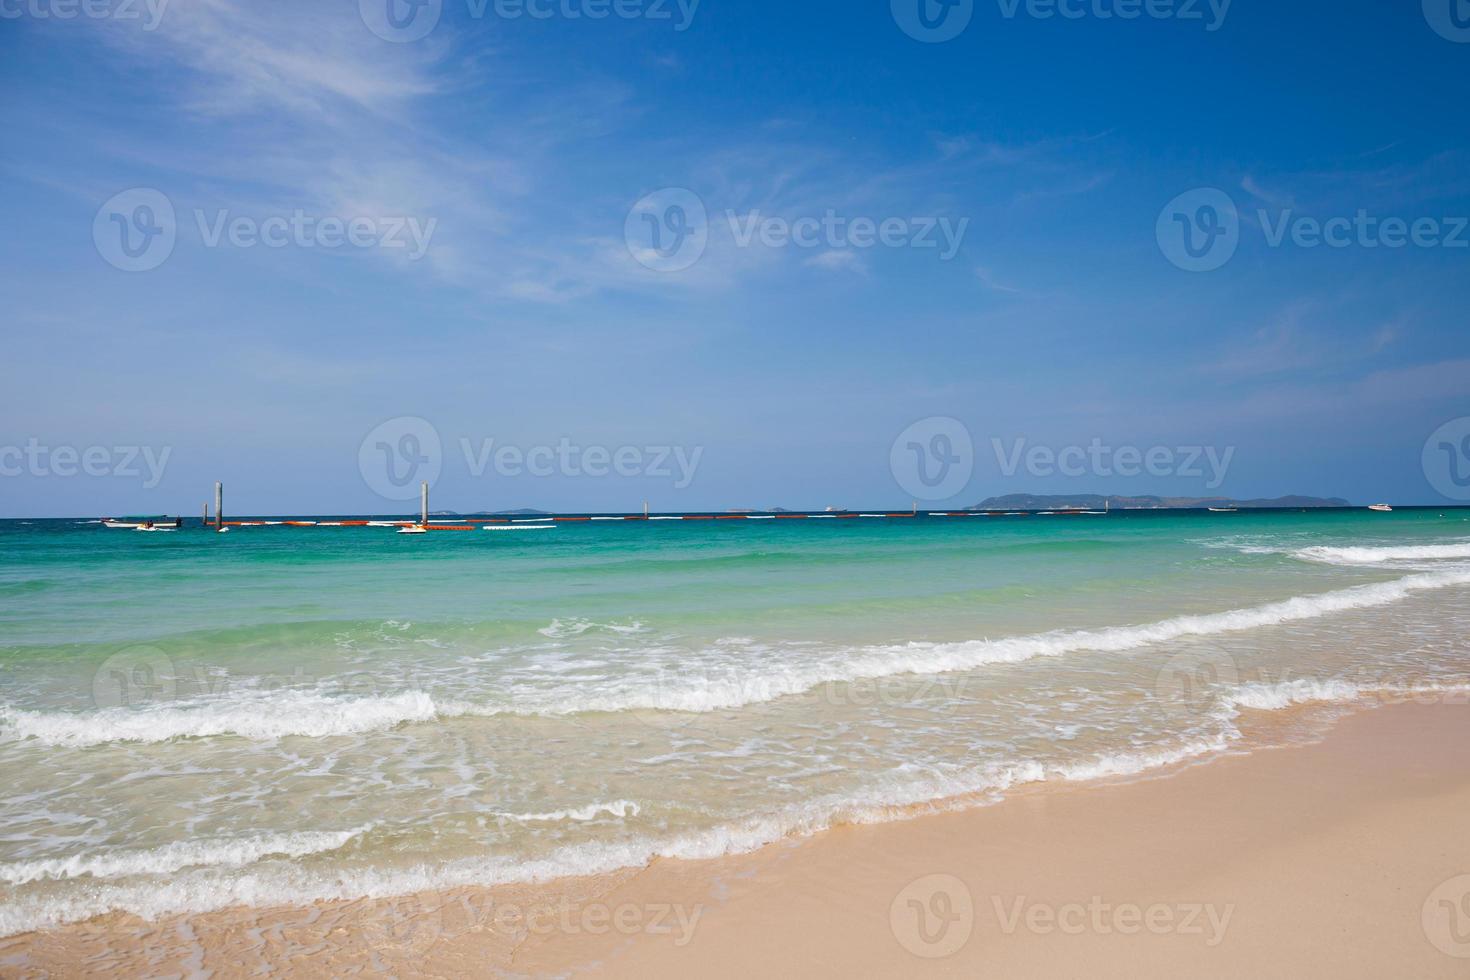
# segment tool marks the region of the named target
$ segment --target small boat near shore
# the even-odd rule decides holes
[[[1392,512],[1393,508],[1389,505],[1385,503],[1379,503],[1377,504],[1369,505],[1368,510],[1376,512]]]

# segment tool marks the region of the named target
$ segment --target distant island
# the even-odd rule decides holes
[[[1170,509],[1237,508],[1244,509],[1267,508],[1336,508],[1352,506],[1348,500],[1335,497],[1331,498],[1291,495],[1268,499],[1260,498],[1243,500],[1225,497],[1163,497],[1150,495],[1132,496],[1088,494],[1070,494],[1054,495],[1017,493],[988,498],[966,510],[1044,510],[1077,508],[1093,510],[1112,509]]]

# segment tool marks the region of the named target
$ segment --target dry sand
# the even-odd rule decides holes
[[[1403,704],[1352,714],[1315,743],[1235,755],[1138,782],[1040,788],[991,806],[872,826],[847,827],[752,854],[705,862],[666,861],[608,878],[263,912],[235,910],[149,924],[118,915],[48,933],[0,939],[0,975],[75,975],[79,973],[259,975],[260,971],[336,976],[359,971],[413,976],[512,975],[898,977],[1146,977],[1470,977],[1470,706]]]

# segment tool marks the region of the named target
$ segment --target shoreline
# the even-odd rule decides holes
[[[1438,703],[1375,703],[1272,712],[1232,749],[1126,779],[1032,784],[1010,792],[1001,801],[872,824],[850,824],[724,857],[699,860],[662,859],[607,875],[296,907],[236,908],[146,922],[120,913],[0,940],[0,967],[66,973],[85,968],[156,972],[208,968],[223,976],[251,973],[261,963],[306,975],[337,974],[358,965],[443,976],[473,970],[535,976],[593,969],[613,975],[740,975],[793,968],[815,975],[973,975],[976,969],[1105,975],[1145,972],[1236,973],[1249,969],[1282,975],[1453,975],[1467,965],[1432,944],[1420,919],[1433,888],[1470,870],[1470,846],[1454,828],[1470,802],[1470,709],[1443,696]],[[1332,926],[1336,913],[1361,925],[1361,935],[1346,936]]]

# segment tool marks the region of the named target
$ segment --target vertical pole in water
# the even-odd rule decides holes
[[[913,515],[917,517],[917,501],[916,499],[912,501],[913,509]]]
[[[202,518],[202,526],[206,528],[209,526],[209,504],[207,500],[203,505]]]
[[[643,502],[643,516],[646,521],[649,516],[649,508],[648,501],[645,499]]]
[[[421,485],[421,524],[427,525],[428,521],[428,483],[424,481]]]
[[[222,482],[217,481],[215,485],[215,526],[218,531],[222,526]]]

